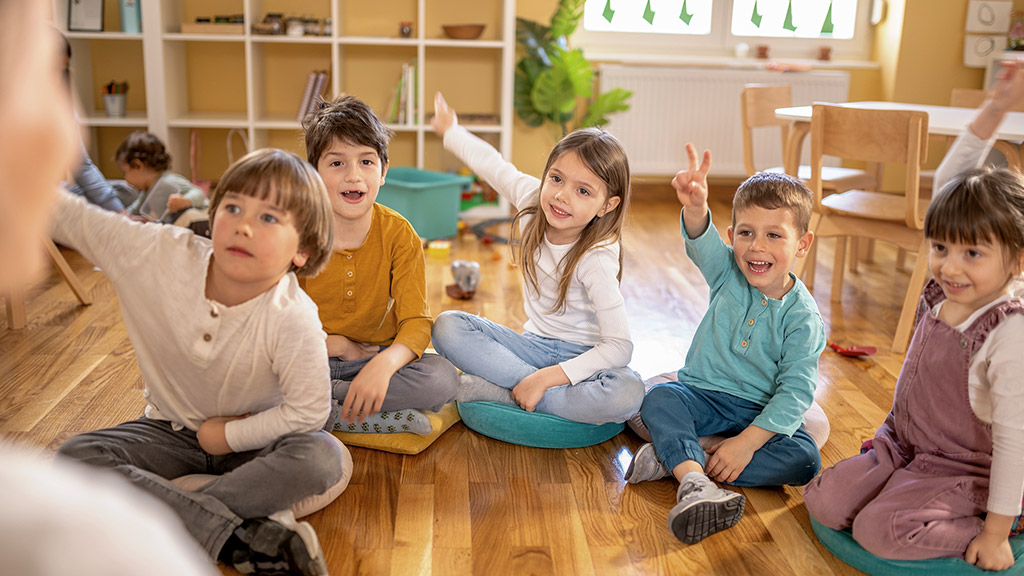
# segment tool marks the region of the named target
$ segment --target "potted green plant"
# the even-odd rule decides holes
[[[548,26],[523,18],[517,18],[516,37],[517,43],[522,49],[522,56],[517,63],[515,79],[514,104],[518,116],[531,126],[540,126],[547,122],[559,126],[563,136],[576,128],[605,125],[611,113],[627,110],[632,92],[618,88],[594,95],[594,70],[580,49],[570,48],[567,38],[576,30],[582,17],[584,0],[560,0]]]

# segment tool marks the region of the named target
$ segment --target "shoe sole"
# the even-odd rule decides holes
[[[660,476],[640,478],[635,476],[635,465],[641,454],[646,452],[647,450],[654,451],[653,444],[648,443],[641,446],[628,465],[624,478],[628,484],[637,484],[644,481],[656,480],[667,477],[668,473]]]
[[[293,539],[292,546],[292,554],[294,558],[298,558],[300,553],[304,553],[309,559],[309,565],[304,567],[303,574],[310,576],[329,576],[323,552],[316,532],[308,522],[301,522],[296,519],[291,509],[287,509],[268,516],[269,518],[296,533],[304,546],[304,550],[297,550]]]
[[[687,544],[694,544],[717,532],[731,527],[738,523],[743,514],[745,505],[745,495],[734,493],[725,499],[718,501],[699,501],[682,510],[669,520],[669,528],[677,539]]]

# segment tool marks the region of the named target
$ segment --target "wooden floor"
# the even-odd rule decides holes
[[[332,574],[719,574],[856,574],[821,547],[813,537],[799,488],[746,489],[747,509],[738,526],[689,547],[675,540],[666,527],[666,514],[674,502],[675,484],[669,480],[626,486],[621,475],[641,441],[628,431],[600,445],[576,450],[546,450],[509,445],[475,434],[458,423],[421,455],[405,456],[353,448],[355,468],[350,487],[334,503],[309,518],[321,537]],[[52,452],[71,435],[136,418],[143,408],[141,379],[111,283],[75,252],[64,251],[96,302],[83,308],[54,272],[28,295],[29,327],[13,332],[0,317],[0,438],[25,444],[31,451]],[[868,359],[843,358],[827,349],[821,359],[817,397],[831,421],[831,436],[821,452],[826,466],[856,453],[860,444],[882,422],[889,407],[902,356],[888,352],[909,273],[894,270],[894,251],[880,245],[875,262],[862,264],[859,273],[848,274],[842,304],[829,303],[831,242],[820,244],[817,296],[829,338],[841,343],[878,346],[880,353]],[[625,237],[623,286],[635,347],[632,366],[646,378],[681,366],[694,329],[707,305],[707,286],[685,255],[679,233],[678,206],[670,187],[639,185]],[[486,245],[469,234],[454,243],[450,258],[428,257],[428,290],[432,312],[460,308],[520,329],[524,320],[518,271],[509,267],[503,245]],[[453,301],[444,294],[451,259],[478,260],[483,268],[483,283],[472,301]],[[730,190],[714,191],[713,214],[723,233],[729,219]]]

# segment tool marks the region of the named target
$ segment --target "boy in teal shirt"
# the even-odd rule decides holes
[[[700,269],[710,287],[710,307],[698,327],[678,381],[657,385],[646,395],[640,414],[654,441],[639,448],[625,475],[632,484],[672,475],[681,483],[667,521],[676,538],[691,544],[740,521],[746,497],[717,487],[711,480],[742,486],[802,485],[810,481],[821,467],[817,446],[803,427],[804,414],[811,404],[817,381],[817,361],[825,345],[824,326],[815,302],[801,281],[790,270],[796,258],[805,256],[814,237],[808,229],[813,194],[798,180],[785,174],[759,173],[742,183],[734,196],[732,222],[727,231],[732,247],[725,245],[712,223],[707,202],[711,154],[706,150],[699,166],[695,146],[687,144],[690,168],[679,172],[671,182],[683,207],[682,226],[687,254]],[[727,436],[705,454],[697,438],[710,435]]]

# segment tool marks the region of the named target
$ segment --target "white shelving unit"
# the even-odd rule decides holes
[[[284,76],[280,82],[295,85],[303,81],[310,69],[270,69],[296,54],[323,62],[321,68],[329,68],[329,84],[324,96],[346,92],[362,97],[383,117],[386,103],[363,96],[359,73],[380,54],[418,62],[415,90],[416,114],[410,123],[390,124],[408,160],[401,163],[427,169],[442,169],[436,152],[428,158],[427,148],[440,146],[431,129],[426,111],[433,109],[433,90],[440,89],[431,73],[433,65],[448,65],[462,57],[494,63],[494,85],[484,92],[494,95],[495,123],[466,126],[492,141],[506,158],[511,156],[515,51],[515,0],[499,0],[497,29],[487,40],[452,40],[441,35],[441,23],[461,23],[449,7],[458,5],[458,0],[416,0],[412,38],[398,38],[398,15],[390,35],[371,33],[382,29],[391,6],[409,6],[384,0],[374,0],[380,5],[371,6],[363,0],[239,0],[216,3],[218,14],[227,4],[234,13],[245,15],[244,34],[183,34],[180,27],[199,11],[213,12],[198,0],[148,0],[142,3],[142,34],[67,31],[67,0],[53,0],[55,23],[72,42],[72,75],[84,112],[79,120],[90,128],[118,127],[147,129],[166,141],[180,172],[187,167],[189,134],[192,129],[242,130],[254,148],[294,138],[296,152],[301,126],[294,113],[283,113],[281,101],[271,102],[271,83]],[[124,42],[124,51],[142,52],[146,111],[128,111],[126,118],[108,118],[97,105],[92,50],[93,42]],[[329,36],[266,36],[252,33],[251,24],[262,20],[267,12],[283,11],[294,14],[323,11],[326,5],[333,25]],[[497,207],[479,207],[462,215],[471,219],[507,216],[509,207],[503,202]],[[457,86],[444,86],[445,93],[488,82],[490,77],[474,77]],[[374,70],[378,86],[383,76],[398,78],[399,72],[384,65]],[[198,58],[208,59],[201,66],[189,65]],[[469,7],[477,6],[475,0],[462,0]],[[364,12],[375,12],[364,21]],[[396,166],[394,142],[392,164]],[[211,65],[218,73],[210,74]]]

